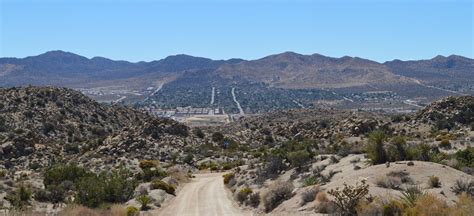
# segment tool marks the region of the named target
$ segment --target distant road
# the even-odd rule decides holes
[[[414,79],[416,83],[422,86],[429,88],[431,88],[447,92],[460,95],[462,96],[463,95],[467,95],[456,91],[445,89],[434,86],[423,84],[420,80],[416,79]]]
[[[295,100],[292,101],[301,108],[305,108],[304,105],[303,105],[297,101]]]
[[[118,99],[114,101],[114,103],[118,103],[123,100],[127,98],[126,96],[123,96]]]
[[[240,210],[230,199],[226,192],[222,177],[223,173],[210,173],[206,174],[196,174],[196,178],[193,178],[191,182],[187,184],[179,191],[177,196],[161,209],[157,210],[157,212],[149,212],[154,215],[167,216],[240,216],[252,215],[250,213]]]
[[[158,88],[154,91],[147,97],[146,97],[144,101],[146,101],[150,98],[149,97],[154,95],[159,92],[162,88],[164,84],[164,82],[163,82],[159,84]]]
[[[214,104],[215,94],[215,87],[212,87],[211,101],[210,104],[213,105]]]
[[[240,114],[241,115],[245,115],[245,114],[240,104],[237,100],[235,94],[235,88],[232,88],[231,94],[232,92],[233,99],[237,106],[239,110]]]

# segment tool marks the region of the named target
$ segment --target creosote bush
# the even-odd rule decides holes
[[[251,193],[248,197],[246,204],[249,206],[254,207],[252,208],[257,208],[259,206],[260,202],[260,194],[258,193]]]
[[[292,183],[288,182],[283,183],[277,182],[273,185],[273,186],[268,193],[263,196],[263,205],[264,203],[265,212],[270,212],[284,201],[290,199],[293,195],[293,191],[294,187]]]
[[[466,193],[467,195],[474,196],[474,180],[470,180],[466,179],[467,180],[459,179],[455,182],[455,183],[452,189],[453,192],[459,195],[459,194]]]
[[[99,174],[93,173],[86,169],[72,164],[67,165],[57,165],[52,167],[45,171],[44,177],[45,191],[37,191],[35,194],[35,198],[44,201],[48,201],[54,203],[58,203],[63,202],[66,197],[66,192],[70,190],[75,191],[76,197],[76,202],[85,206],[94,208],[104,203],[122,203],[128,201],[133,196],[134,190],[138,183],[133,177],[133,174],[128,170],[124,168],[115,169],[109,172],[103,172]]]
[[[170,194],[175,195],[175,187],[161,180],[155,180],[151,182],[150,187],[152,189],[161,189],[165,191],[166,193]]]
[[[133,206],[130,206],[126,208],[127,216],[138,216],[140,212],[139,209]]]
[[[228,173],[223,175],[223,180],[224,184],[228,184],[232,178],[233,179],[235,176],[235,174],[233,173]]]
[[[301,204],[302,206],[309,202],[315,201],[317,193],[321,190],[320,189],[319,185],[317,185],[302,193],[301,196],[302,200]]]
[[[251,188],[247,187],[240,189],[236,196],[237,200],[238,201],[240,202],[238,203],[243,203],[247,200],[249,195],[253,192]]]
[[[10,193],[5,196],[5,200],[8,200],[14,208],[21,209],[30,204],[30,200],[32,195],[32,193],[29,187],[24,186],[26,185],[21,185],[19,188],[12,193]]]

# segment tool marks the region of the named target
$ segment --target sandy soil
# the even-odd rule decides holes
[[[236,215],[252,215],[238,208],[236,204],[231,201],[229,192],[225,188],[222,177],[223,173],[207,173],[205,174],[197,174],[195,179],[194,177],[191,182],[186,184],[179,192],[178,195],[162,208],[154,212],[148,212],[152,215],[174,216],[176,215],[185,216],[204,215],[208,216],[215,215],[221,216],[224,215],[229,216]]]

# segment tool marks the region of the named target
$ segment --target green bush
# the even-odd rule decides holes
[[[195,128],[193,131],[194,135],[195,135],[199,138],[201,138],[201,139],[205,137],[205,135],[203,131],[199,128]]]
[[[154,168],[158,166],[159,162],[155,160],[143,160],[139,162],[139,166],[142,170]]]
[[[214,132],[212,135],[212,141],[219,143],[223,141],[224,139],[224,135],[222,133],[218,132]]]
[[[130,206],[126,208],[127,216],[138,216],[140,213],[139,209],[133,206]]]
[[[19,189],[18,189],[12,193],[8,193],[5,197],[5,200],[8,200],[13,207],[19,209],[21,209],[28,205],[31,198],[32,194],[31,190],[27,187],[23,185],[21,185]]]
[[[454,155],[456,159],[462,166],[466,166],[472,168],[474,168],[474,147],[468,147],[464,150],[461,150],[456,152]]]
[[[148,206],[151,202],[152,201],[150,197],[147,195],[141,195],[136,198],[136,199],[141,205],[141,210],[145,210],[144,211],[149,209],[149,206]]]
[[[136,174],[135,178],[140,181],[148,182],[153,180],[156,179],[161,179],[167,176],[168,176],[168,174],[167,172],[160,169],[145,169],[140,173]]]
[[[386,139],[386,134],[382,131],[374,131],[369,134],[369,138],[368,143],[366,147],[366,151],[369,159],[370,159],[372,164],[382,164],[386,162],[387,160],[387,156],[386,152],[384,148],[384,143]]]
[[[246,187],[242,189],[237,193],[236,197],[237,199],[240,203],[241,203],[245,202],[248,198],[249,195],[253,192],[251,188],[247,187]]]
[[[159,180],[156,180],[152,181],[150,186],[152,190],[153,189],[161,189],[165,191],[169,194],[175,195],[175,187],[163,181]]]
[[[99,207],[99,205],[103,203],[106,197],[105,187],[106,187],[105,183],[100,177],[96,176],[81,178],[79,182],[77,183],[76,200],[78,203],[88,207],[94,208]]]
[[[396,136],[392,138],[390,142],[390,145],[387,150],[388,159],[391,161],[402,161],[406,159],[407,158],[406,147],[406,141],[404,137],[398,136]]]
[[[76,183],[80,178],[95,175],[86,169],[73,164],[68,164],[70,165],[57,165],[50,168],[45,171],[43,183],[47,188],[51,185],[58,185],[63,182],[66,181],[70,181]]]
[[[313,176],[306,178],[303,183],[305,187],[306,186],[309,186],[314,185],[319,183],[319,181],[316,176]]]
[[[123,168],[121,168],[111,172],[110,174],[101,174],[103,179],[104,179],[105,185],[104,191],[106,196],[105,197],[105,202],[116,203],[121,203],[125,202],[129,200],[133,197],[134,191],[138,184],[138,182],[133,178],[133,174],[128,170]]]
[[[449,139],[443,139],[438,146],[443,149],[451,149],[451,147],[452,147],[450,142]]]
[[[439,177],[435,176],[430,176],[428,180],[428,183],[429,187],[434,188],[439,188],[441,185],[441,181],[440,183]]]
[[[306,150],[298,150],[300,151],[289,152],[287,157],[292,167],[299,168],[300,168],[307,164],[311,162],[311,154]]]
[[[223,180],[224,184],[228,184],[232,178],[233,179],[235,176],[235,174],[233,173],[228,173],[223,175]]]

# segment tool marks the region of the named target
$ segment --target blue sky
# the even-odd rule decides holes
[[[457,54],[473,58],[473,4],[471,0],[272,0],[163,0],[24,0],[0,0],[0,57],[22,57],[35,55],[51,50],[65,50],[89,57],[97,56],[134,61],[160,59],[169,55],[181,53],[218,59],[236,58],[253,59],[286,51],[292,51],[305,54],[319,53],[325,55],[339,57],[346,55],[355,56],[381,61],[396,59],[425,59],[440,55]]]

